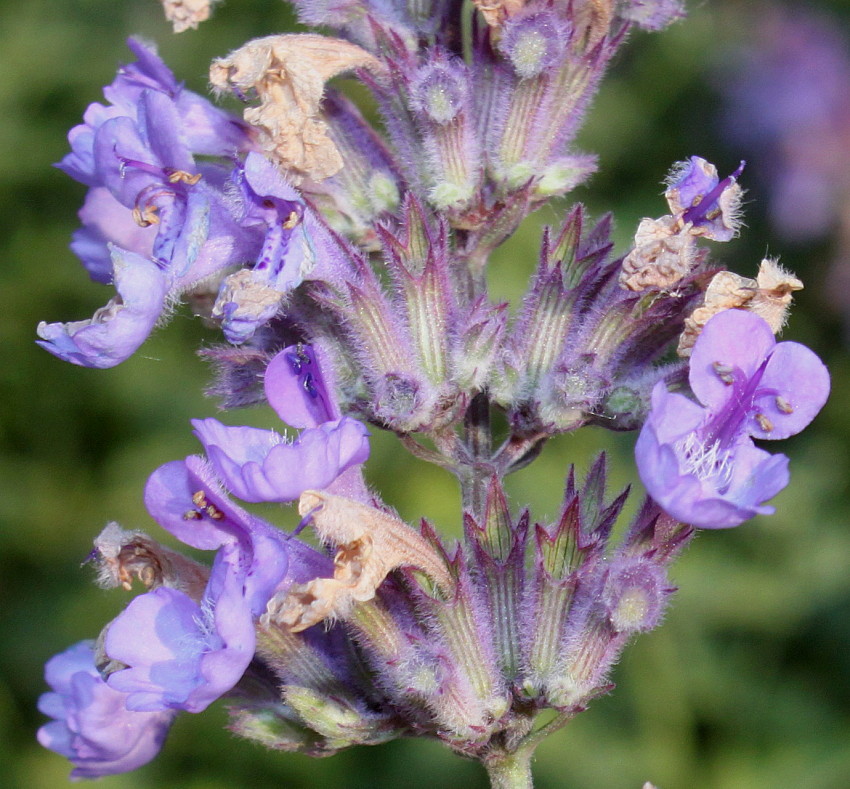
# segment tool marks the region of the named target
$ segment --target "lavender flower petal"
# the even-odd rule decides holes
[[[114,243],[117,247],[150,259],[157,233],[155,226],[142,227],[132,219],[131,213],[113,197],[110,191],[103,187],[96,187],[89,190],[82,208],[77,214],[84,226],[73,234],[70,248],[80,259],[93,280],[106,284],[112,281],[113,274],[109,245]]]
[[[653,390],[651,411],[637,441],[636,456],[640,476],[651,496],[674,518],[702,528],[732,528],[756,514],[771,514],[774,509],[763,504],[789,483],[788,460],[783,454],[774,456],[754,446],[750,438],[784,438],[806,427],[823,405],[829,392],[829,377],[825,367],[810,350],[796,343],[776,343],[768,324],[753,313],[729,309],[710,318],[696,342],[691,359],[690,384],[705,408],[678,394],[670,394],[662,381]]]
[[[151,332],[163,310],[167,289],[165,277],[155,264],[135,254],[111,246],[114,280],[118,295],[88,320],[66,323],[40,323],[37,328],[38,344],[58,357],[75,364],[88,367],[109,368],[125,360],[137,350]]]
[[[795,342],[785,341],[776,345],[765,368],[754,403],[770,424],[770,430],[765,430],[757,421],[750,425],[750,433],[754,438],[781,439],[794,435],[806,427],[815,417],[827,400],[830,389],[830,379],[828,370],[818,356],[807,347]]]
[[[136,598],[110,626],[104,642],[108,656],[129,666],[109,676],[109,685],[128,694],[128,708],[140,710],[181,709],[198,713],[236,685],[253,657],[255,645],[254,619],[260,615],[288,570],[288,549],[281,533],[231,504],[215,483],[208,467],[197,457],[168,464],[153,473],[146,488],[145,501],[153,517],[187,544],[204,549],[218,549],[202,600],[196,602],[182,592],[163,587]]]
[[[72,150],[57,166],[75,179],[90,186],[95,186],[99,179],[95,165],[93,148],[96,133],[105,122],[113,118],[124,117],[137,121],[139,112],[139,102],[144,93],[158,93],[172,103],[177,114],[182,136],[189,150],[199,155],[226,156],[250,148],[251,138],[246,126],[241,120],[218,108],[201,96],[184,89],[153,49],[137,39],[129,38],[127,44],[139,60],[121,68],[112,84],[104,88],[104,96],[110,104],[106,106],[96,103],[91,104],[84,114],[84,123],[73,128],[68,137]]]
[[[55,656],[45,666],[45,678],[54,691],[43,694],[39,700],[39,710],[55,719],[39,728],[37,737],[40,744],[68,758],[75,766],[70,779],[95,778],[131,771],[147,763],[159,753],[174,717],[174,712],[135,712],[125,708],[126,695],[109,687],[100,676],[94,664],[93,643],[85,640]]]
[[[227,427],[214,419],[192,420],[196,435],[203,444],[210,461],[229,489],[238,497],[247,501],[294,501],[306,490],[327,488],[346,469],[365,462],[369,455],[368,432],[362,424],[348,417],[304,430],[296,441],[288,443],[277,433],[246,427]]]
[[[111,658],[127,664],[129,668],[110,674],[108,685],[127,694],[127,708],[142,711],[173,709],[199,712],[232,688],[239,680],[253,657],[255,645],[254,625],[249,606],[242,593],[245,573],[237,571],[241,558],[238,549],[228,545],[217,556],[204,597],[197,603],[180,591],[162,587],[136,598],[110,626],[105,639],[105,649]]]
[[[300,344],[285,348],[272,359],[266,370],[264,378],[265,393],[269,403],[283,421],[296,428],[316,427],[325,422],[339,419],[341,415],[329,395],[314,351],[311,346]]]
[[[282,532],[232,503],[222,490],[211,467],[201,457],[191,456],[184,461],[176,461],[163,465],[150,476],[145,491],[145,503],[151,516],[164,528],[188,545],[204,550],[216,550],[222,546],[233,545],[241,546],[247,562],[253,563],[243,592],[250,603],[251,611],[257,616],[263,611],[266,602],[286,571],[290,544],[286,543]],[[188,514],[195,511],[200,518]],[[198,499],[204,502],[203,506],[197,504]]]
[[[741,310],[726,310],[713,317],[705,326],[692,354],[689,380],[695,395],[711,410],[718,411],[727,405],[734,392],[738,403],[747,413],[747,433],[755,438],[780,439],[796,434],[810,423],[826,402],[830,387],[828,370],[810,349],[798,343],[784,342],[777,344],[767,323],[752,313]],[[749,390],[744,382],[753,382]]]
[[[740,310],[725,310],[712,317],[703,328],[692,352],[689,373],[689,382],[694,393],[702,404],[712,409],[721,409],[730,397],[730,386],[714,365],[722,365],[722,369],[739,370],[741,375],[749,379],[757,373],[758,368],[775,347],[776,343],[773,333],[767,323],[751,313]]]
[[[694,405],[683,396],[667,393],[665,383],[659,382],[653,391],[650,416],[639,436],[635,450],[639,474],[648,492],[668,514],[684,523],[703,528],[731,528],[758,514],[772,514],[774,509],[762,504],[788,484],[787,459],[784,455],[772,455],[753,446],[747,437],[730,449],[700,444],[698,430],[675,430],[680,436],[676,441],[670,440],[670,425],[678,425],[692,416]]]

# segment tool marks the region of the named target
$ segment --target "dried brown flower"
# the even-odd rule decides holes
[[[499,28],[504,24],[505,20],[511,17],[524,7],[525,3],[524,0],[473,0],[474,5],[478,8],[487,23],[490,27]]]
[[[293,584],[280,599],[270,601],[267,617],[290,628],[294,632],[299,632],[325,619],[345,617],[355,602],[364,602],[373,598],[378,587],[390,571],[405,566],[417,568],[426,573],[447,596],[453,593],[455,583],[441,556],[429,542],[405,523],[392,514],[346,498],[319,491],[305,491],[299,501],[299,512],[304,516],[310,516],[316,533],[323,541],[338,546],[332,578],[316,578],[304,584]]]
[[[239,95],[254,91],[260,100],[259,106],[244,110],[245,121],[261,130],[260,141],[267,154],[279,163],[296,186],[305,179],[321,181],[337,173],[344,165],[338,149],[329,136],[327,124],[321,117],[320,108],[325,82],[334,76],[353,69],[365,68],[378,72],[382,67],[378,60],[362,48],[345,40],[313,34],[288,34],[252,40],[226,57],[213,61],[210,72],[211,84],[220,90],[232,90]]]
[[[694,237],[689,232],[682,232],[676,216],[666,215],[658,219],[642,219],[635,236],[634,247],[623,260],[620,281],[621,286],[633,291],[640,291],[650,288],[664,289],[673,286],[691,271],[698,261],[698,251]]]
[[[776,260],[763,259],[756,279],[746,278],[731,272],[723,271],[715,275],[706,289],[703,305],[696,309],[685,321],[685,328],[679,340],[678,353],[680,357],[688,357],[698,336],[706,322],[717,313],[727,309],[743,309],[757,314],[767,322],[776,335],[785,324],[792,299],[792,292],[803,289],[803,283],[795,276],[781,267]]]
[[[133,579],[137,577],[148,589],[164,586],[180,590],[196,600],[201,599],[208,579],[209,569],[187,557],[163,546],[142,532],[123,530],[117,523],[111,522],[102,531],[94,541],[95,549],[91,557],[98,564],[98,581],[101,586],[108,588],[120,586],[127,590],[132,588]]]
[[[179,33],[189,29],[197,29],[199,23],[209,18],[212,4],[215,0],[161,0],[164,8],[166,19],[171,22],[175,33]]]

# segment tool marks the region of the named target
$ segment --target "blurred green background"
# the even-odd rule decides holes
[[[294,16],[280,0],[226,0],[200,31],[173,36],[154,0],[2,0],[0,7],[0,247],[0,348],[0,785],[9,789],[50,789],[67,784],[68,763],[37,745],[33,733],[44,720],[35,709],[45,660],[79,639],[90,637],[127,602],[124,593],[97,590],[81,563],[106,520],[161,534],[142,508],[141,492],[148,473],[164,462],[198,451],[187,420],[216,414],[216,405],[201,394],[209,372],[193,350],[218,338],[182,311],[131,360],[111,371],[92,371],[61,363],[33,345],[36,322],[85,318],[109,298],[107,289],[90,283],[67,246],[85,190],[51,166],[68,150],[64,135],[128,56],[122,40],[134,32],[156,41],[167,63],[193,90],[205,91],[207,62],[255,36],[291,29]],[[648,779],[663,789],[844,789],[850,786],[850,535],[848,500],[850,363],[840,341],[839,318],[828,311],[822,288],[832,241],[797,246],[772,240],[758,181],[746,174],[748,228],[740,239],[711,250],[741,274],[752,275],[767,250],[807,281],[785,335],[813,346],[831,366],[835,394],[813,427],[781,448],[792,457],[792,484],[776,501],[778,513],[728,532],[703,532],[672,571],[679,591],[663,626],[630,646],[614,675],[619,688],[541,746],[534,769],[540,789],[637,789]],[[731,15],[737,3],[693,3],[690,18],[662,35],[637,34],[618,59],[581,137],[582,148],[601,154],[601,172],[577,196],[597,215],[614,210],[619,250],[624,250],[639,218],[664,213],[659,183],[671,162],[699,153],[728,173],[741,157],[723,144],[718,122],[717,78],[731,39],[745,32]],[[216,707],[199,716],[181,715],[160,758],[135,773],[101,780],[104,789],[276,787],[321,789],[485,787],[483,771],[431,742],[406,741],[351,750],[326,760],[266,751],[223,732],[224,711]],[[539,461],[510,480],[515,506],[531,505],[538,520],[556,512],[567,465],[574,461],[582,472],[599,447],[611,450],[615,485],[637,482],[631,451],[634,437],[589,429],[551,443]],[[410,458],[387,436],[376,436],[368,479],[409,521],[425,514],[447,531],[457,528],[458,497],[451,478]],[[565,206],[552,206],[533,218],[493,261],[493,293],[516,300],[535,259],[540,224],[556,222]],[[230,424],[275,425],[270,411],[226,414]],[[847,30],[850,9],[837,0],[831,7]]]

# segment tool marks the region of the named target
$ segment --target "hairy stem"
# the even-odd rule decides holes
[[[531,760],[533,753],[533,749],[523,749],[513,753],[502,753],[497,756],[493,756],[484,762],[491,784],[492,789],[532,789],[533,783],[531,768]]]

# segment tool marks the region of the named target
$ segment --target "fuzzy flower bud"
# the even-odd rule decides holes
[[[443,125],[453,121],[461,110],[466,96],[467,90],[462,69],[440,62],[438,63],[429,63],[420,70],[413,88],[412,99],[413,108],[435,123]]]
[[[656,565],[645,560],[629,558],[617,560],[610,566],[601,595],[601,598],[611,625],[617,632],[624,633],[644,632],[654,629],[659,622],[663,610],[666,592],[666,578],[663,570]]]
[[[464,207],[473,197],[479,180],[481,155],[477,131],[473,120],[469,70],[460,60],[447,58],[442,52],[436,50],[432,61],[423,66],[415,76],[412,88],[411,106],[418,116],[420,129],[423,139],[430,202],[439,209]]]
[[[533,78],[557,64],[563,56],[567,39],[567,28],[563,21],[549,10],[512,18],[504,26],[503,35],[498,44],[499,51],[508,59],[518,76],[523,79]]]

